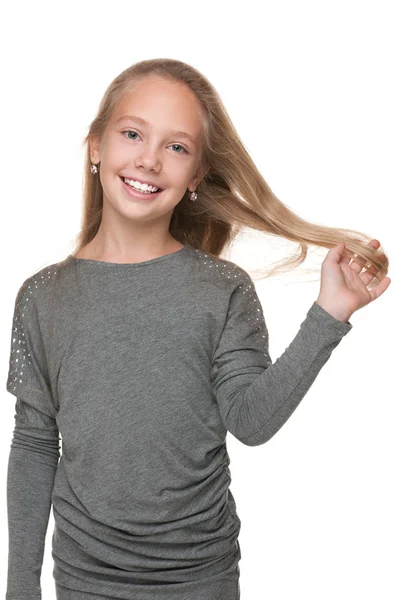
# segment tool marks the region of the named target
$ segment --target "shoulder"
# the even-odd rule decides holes
[[[41,306],[46,305],[49,299],[52,297],[55,284],[63,274],[65,261],[51,264],[36,271],[24,279],[17,290],[15,301],[15,308],[20,310],[26,306]]]
[[[195,249],[194,254],[195,259],[199,266],[197,271],[199,271],[206,276],[208,280],[213,280],[221,283],[224,287],[228,288],[232,291],[237,288],[243,285],[252,285],[252,280],[247,271],[232,261],[217,256],[213,254],[207,253],[199,249]]]

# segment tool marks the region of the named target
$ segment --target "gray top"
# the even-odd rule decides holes
[[[229,486],[231,480],[226,442],[227,431],[249,447],[266,443],[294,412],[332,352],[353,325],[339,321],[314,302],[309,309],[294,339],[273,365],[270,357],[268,333],[258,295],[248,273],[230,260],[216,259],[187,244],[179,251],[139,263],[121,264],[73,257],[44,268],[24,281],[18,292],[15,305],[7,390],[17,398],[14,435],[11,446],[8,475],[9,556],[7,600],[40,600],[40,579],[46,531],[52,503],[55,526],[52,541],[55,582],[65,587],[110,598],[152,600],[201,600],[207,582],[208,597],[236,600],[231,582],[241,556],[238,536],[241,524]],[[59,432],[63,441],[60,461]]]

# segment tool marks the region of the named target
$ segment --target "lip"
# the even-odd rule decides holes
[[[140,179],[136,177],[132,177],[123,175],[119,175],[121,179],[126,178],[126,179],[130,179],[136,181],[137,181],[142,184],[145,184],[150,185],[154,187],[158,187],[159,188],[158,191],[163,191],[163,187],[162,189],[158,184],[148,181],[145,181]]]
[[[126,193],[132,198],[133,198],[146,201],[150,201],[155,199],[163,191],[160,189],[156,192],[149,194],[151,193],[142,193],[123,181],[122,177],[120,177],[122,184],[123,187]]]

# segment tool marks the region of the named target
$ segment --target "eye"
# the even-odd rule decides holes
[[[172,144],[172,146],[176,146],[182,148],[184,154],[185,153],[187,153],[187,151],[182,145],[178,144]],[[183,152],[178,152],[178,153],[182,153]]]
[[[182,145],[178,144],[173,144],[170,146],[174,146],[182,149],[183,152],[175,152],[178,153],[188,153],[188,152]],[[122,132],[123,135],[132,133],[133,134],[138,135],[136,131],[134,130],[126,130]],[[136,138],[129,137],[125,139],[129,139],[133,141],[136,141]]]
[[[128,130],[121,133],[124,133],[122,134],[129,133],[133,133],[137,135],[138,135],[136,131],[132,130]],[[128,139],[132,139],[130,136]]]

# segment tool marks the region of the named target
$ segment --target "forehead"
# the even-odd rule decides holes
[[[164,131],[175,130],[185,131],[195,138],[201,137],[203,126],[201,104],[195,94],[183,83],[165,80],[160,77],[146,77],[146,78],[138,83],[120,99],[113,111],[112,121],[117,122],[124,116],[135,115],[147,121],[150,127]]]

